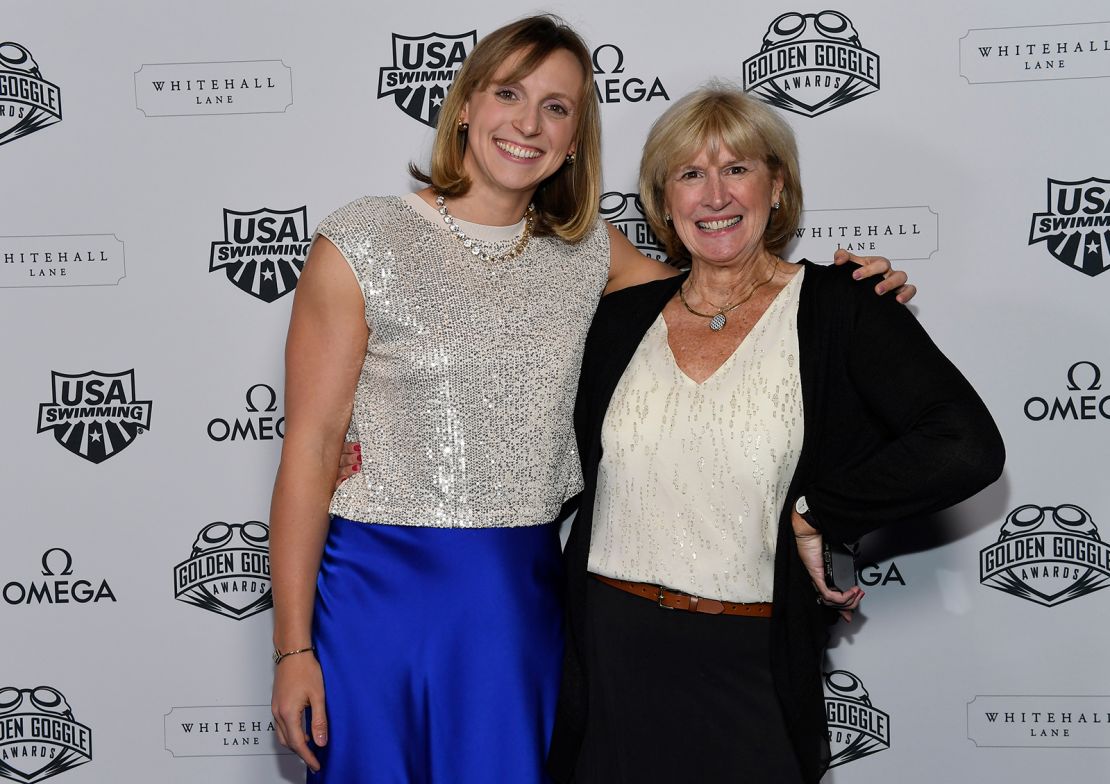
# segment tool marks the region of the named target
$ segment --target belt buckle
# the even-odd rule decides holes
[[[666,609],[673,612],[676,608],[667,606],[668,605],[663,604],[666,589],[661,584],[656,587],[658,592],[657,597],[657,606],[663,609]]]

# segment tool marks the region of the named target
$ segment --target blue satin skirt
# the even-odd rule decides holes
[[[513,528],[456,529],[366,524],[333,517],[317,583],[313,636],[324,677],[329,735],[327,746],[316,749],[323,769],[307,776],[310,784],[530,784],[548,781],[542,769],[554,720],[562,657],[562,566],[557,523]]]

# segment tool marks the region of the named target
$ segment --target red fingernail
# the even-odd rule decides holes
[[[357,463],[352,466],[352,471],[357,473],[360,469],[360,465],[361,464]]]
[[[359,443],[355,443],[353,449],[357,452],[361,452],[361,444]]]

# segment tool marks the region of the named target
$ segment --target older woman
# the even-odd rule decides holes
[[[939,351],[907,310],[855,283],[846,269],[787,263],[779,256],[797,225],[802,203],[795,146],[789,127],[766,106],[731,88],[712,86],[681,99],[654,124],[644,150],[639,184],[649,221],[672,255],[690,260],[688,274],[619,291],[603,299],[587,339],[576,409],[576,426],[586,486],[567,548],[570,627],[561,698],[548,768],[562,781],[590,784],[673,782],[816,782],[827,768],[828,748],[821,689],[821,659],[836,606],[855,607],[860,591],[837,592],[823,584],[821,540],[845,544],[880,526],[954,505],[996,479],[1003,463],[1003,443],[987,409],[962,375]]]

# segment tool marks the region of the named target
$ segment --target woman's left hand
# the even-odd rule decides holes
[[[860,268],[853,273],[853,277],[859,280],[879,275],[883,276],[875,287],[875,292],[878,296],[894,290],[896,300],[903,304],[908,303],[917,293],[916,286],[908,283],[908,277],[906,273],[892,268],[889,260],[881,256],[858,256],[843,249],[838,249],[834,255],[834,264],[841,265],[850,262],[860,265]]]
[[[818,594],[818,602],[839,610],[841,617],[847,622],[851,622],[852,614],[858,607],[865,593],[856,585],[844,592],[834,590],[828,587],[825,581],[823,558],[823,540],[820,533],[795,511],[791,515],[796,545],[801,559]]]

